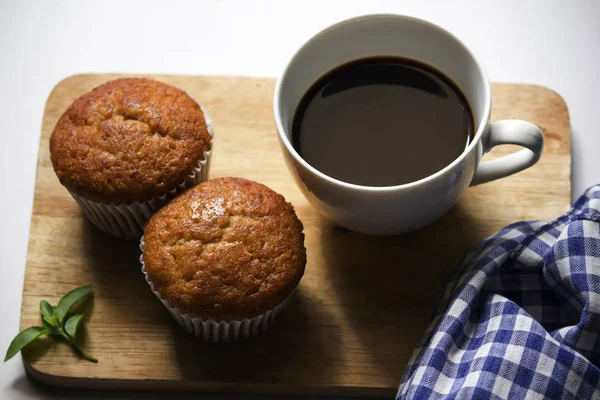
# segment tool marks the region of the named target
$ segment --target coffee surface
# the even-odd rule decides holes
[[[391,186],[413,182],[433,174],[450,164],[463,152],[473,134],[473,119],[468,104],[459,89],[447,78],[432,68],[406,59],[386,57],[378,57],[357,60],[341,66],[327,73],[312,86],[302,98],[294,116],[292,131],[292,143],[298,153],[311,165],[325,174],[342,181],[365,186]]]

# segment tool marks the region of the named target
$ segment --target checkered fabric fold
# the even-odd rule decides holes
[[[514,223],[482,242],[467,254],[450,279],[432,322],[414,352],[402,378],[397,399],[600,399],[600,185],[589,188],[576,202],[570,211],[551,223],[532,221]]]

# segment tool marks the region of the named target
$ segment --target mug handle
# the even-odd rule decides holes
[[[526,148],[515,153],[493,160],[480,163],[475,172],[470,186],[474,186],[511,175],[521,171],[535,164],[540,158],[543,150],[544,142],[543,134],[540,128],[529,122],[521,120],[501,120],[491,124],[487,140],[483,142],[483,154],[487,153],[494,147],[499,145],[508,144],[519,145]]]

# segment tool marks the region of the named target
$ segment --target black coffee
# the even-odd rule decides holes
[[[468,104],[459,89],[446,77],[431,67],[405,59],[388,57],[376,57],[354,61],[330,71],[315,83],[302,98],[294,116],[292,131],[293,146],[306,161],[321,172],[345,182],[369,186],[390,186],[412,182],[431,175],[447,166],[463,152],[473,133],[473,119]]]

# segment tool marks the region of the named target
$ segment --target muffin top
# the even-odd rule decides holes
[[[147,273],[155,288],[170,305],[193,317],[232,320],[248,318],[261,314],[283,302],[297,286],[304,272],[306,257],[302,224],[297,217],[291,204],[287,203],[283,197],[262,184],[238,178],[220,178],[201,183],[185,192],[152,216],[145,230],[143,259]]]
[[[143,78],[125,78],[107,82],[76,99],[60,118],[50,138],[50,152],[52,164],[60,182],[72,192],[90,199],[110,203],[126,203],[149,200],[173,189],[195,170],[199,161],[204,159],[204,152],[209,150],[211,139],[202,109],[186,92],[163,83]]]

